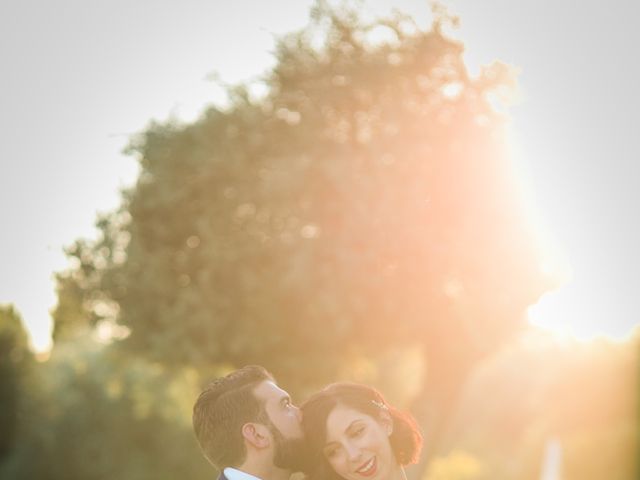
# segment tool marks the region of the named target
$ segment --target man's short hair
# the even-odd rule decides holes
[[[262,381],[274,381],[273,377],[267,370],[260,366],[246,366],[212,382],[205,388],[199,396],[194,406],[193,413],[193,425],[197,439],[205,456],[214,466],[220,470],[230,466],[240,466],[246,458],[246,450],[241,430],[244,424],[250,422],[257,422],[264,423],[269,421],[263,403],[254,394],[254,390]]]

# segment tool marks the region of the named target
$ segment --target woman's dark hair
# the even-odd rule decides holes
[[[301,406],[303,414],[303,427],[308,448],[305,469],[311,480],[334,480],[342,478],[333,471],[324,457],[323,448],[326,442],[326,431],[327,419],[332,410],[339,404],[359,411],[376,419],[380,419],[382,411],[386,411],[392,419],[393,425],[393,431],[389,438],[392,450],[399,465],[407,465],[417,462],[422,445],[422,436],[415,420],[410,414],[399,411],[387,403],[381,393],[369,386],[348,382],[332,383],[313,395]]]

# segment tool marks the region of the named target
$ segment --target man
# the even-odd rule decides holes
[[[303,439],[300,410],[292,404],[288,393],[278,387],[272,375],[261,366],[247,366],[209,384],[196,401],[193,412],[193,424],[197,439],[205,456],[221,473],[219,480],[288,480],[292,473],[299,470],[303,455]]]

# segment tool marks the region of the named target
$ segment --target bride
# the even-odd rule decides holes
[[[406,480],[403,466],[417,462],[422,444],[422,438],[415,421],[409,414],[401,412],[389,405],[378,391],[371,387],[359,384],[342,382],[329,385],[309,398],[301,407],[303,415],[303,427],[308,444],[307,473],[310,480]]]

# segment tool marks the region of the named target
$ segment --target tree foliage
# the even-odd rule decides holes
[[[0,465],[0,479],[27,479],[58,480],[81,479],[103,480],[110,479],[143,479],[206,478],[212,474],[211,467],[202,456],[192,432],[190,413],[194,398],[199,391],[197,375],[185,369],[178,375],[141,359],[120,356],[116,349],[98,344],[85,335],[58,345],[47,362],[38,364],[34,372],[28,393],[22,400],[22,409],[28,411],[22,422],[20,440],[6,463]]]
[[[420,342],[435,372],[439,363],[448,365],[447,375],[453,377],[520,327],[524,310],[549,286],[539,269],[539,254],[512,173],[505,142],[504,118],[493,109],[489,96],[512,85],[509,69],[497,63],[471,79],[462,60],[463,46],[442,34],[443,18],[437,18],[431,30],[422,32],[402,16],[365,25],[353,12],[330,10],[318,4],[311,26],[278,42],[276,67],[265,77],[266,96],[251,95],[249,85],[231,89],[228,107],[210,107],[193,125],[153,124],[133,141],[129,151],[140,159],[141,173],[136,185],[126,193],[121,210],[102,221],[103,238],[72,252],[82,265],[73,275],[96,277],[87,284],[97,318],[111,318],[130,329],[127,346],[168,364],[263,363],[295,380],[327,380],[353,350],[371,355],[390,346]]]
[[[15,446],[17,440],[19,423],[21,398],[24,393],[24,378],[27,374],[32,357],[28,344],[28,338],[20,315],[12,305],[0,305],[0,433],[0,464]]]
[[[570,341],[558,342],[543,334],[532,332],[480,363],[465,386],[459,407],[442,450],[452,453],[433,461],[427,480],[440,478],[436,472],[445,467],[452,471],[473,467],[477,472],[468,478],[480,480],[496,478],[539,479],[546,446],[553,441],[560,447],[560,478],[603,478],[621,480],[636,478],[640,472],[637,453],[640,446],[640,432],[638,425],[640,329],[636,329],[635,334],[623,343],[598,339],[588,342]],[[460,478],[452,474],[447,478]]]

